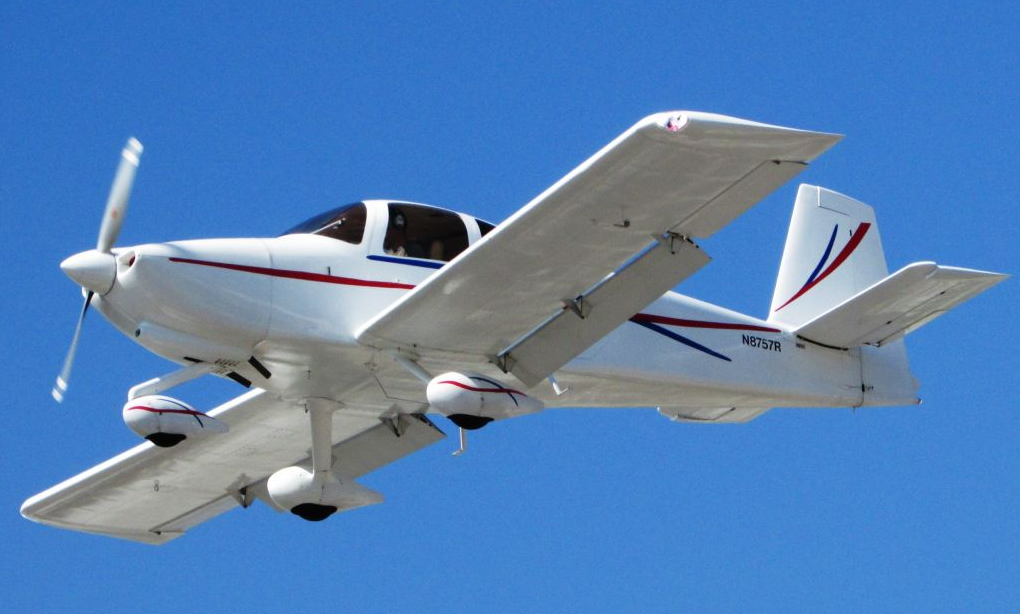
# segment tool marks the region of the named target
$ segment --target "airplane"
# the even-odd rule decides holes
[[[52,395],[63,400],[86,313],[94,306],[114,327],[146,349],[175,363],[175,370],[131,387],[121,414],[127,426],[147,441],[24,501],[22,516],[47,525],[159,545],[226,511],[258,502],[312,521],[383,500],[356,479],[445,437],[429,416],[444,415],[460,430],[460,454],[466,447],[466,432],[552,407],[653,407],[670,420],[689,423],[746,423],[774,407],[856,407],[918,404],[918,383],[911,372],[902,337],[1009,276],[918,261],[889,274],[873,208],[818,185],[800,185],[767,319],[742,314],[670,291],[711,260],[698,245],[796,175],[843,137],[701,112],[671,110],[642,119],[499,225],[451,210],[398,200],[364,200],[325,211],[275,237],[194,240],[116,247],[143,146],[131,138],[122,153],[94,249],[68,257],[60,268],[83,289],[84,302],[68,354]],[[163,393],[202,376],[228,378],[251,390],[206,413]]]

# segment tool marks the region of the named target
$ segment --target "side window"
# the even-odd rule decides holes
[[[354,244],[360,244],[364,234],[367,217],[367,210],[364,204],[359,203],[348,208],[331,220],[322,228],[314,233]]]
[[[475,219],[479,228],[480,234],[483,237],[487,235],[491,231],[496,227],[494,225],[484,221]]]
[[[399,203],[389,203],[389,221],[383,247],[386,254],[444,261],[449,261],[466,249],[468,242],[466,228],[460,216],[450,212],[421,206]]]

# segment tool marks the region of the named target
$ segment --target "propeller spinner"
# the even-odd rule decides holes
[[[127,210],[131,190],[143,148],[140,142],[132,137],[127,142],[121,153],[121,159],[113,181],[100,228],[96,249],[80,253],[70,257],[61,263],[62,270],[85,290],[85,297],[72,341],[61,371],[52,390],[52,396],[58,403],[62,401],[66,392],[85,316],[95,294],[103,295],[111,289],[116,276],[116,262],[111,250],[120,232]]]

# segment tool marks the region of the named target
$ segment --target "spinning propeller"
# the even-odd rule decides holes
[[[103,295],[111,289],[116,276],[116,261],[111,249],[121,229],[127,210],[130,193],[143,148],[141,143],[132,137],[127,142],[121,153],[121,159],[109,194],[100,229],[96,248],[70,257],[61,263],[61,269],[85,290],[84,302],[70,347],[51,394],[57,402],[62,402],[66,391],[85,317],[93,297],[97,293]]]

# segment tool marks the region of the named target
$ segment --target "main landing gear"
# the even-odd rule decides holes
[[[270,477],[267,483],[267,490],[272,500],[279,506],[306,520],[320,522],[336,512],[381,502],[383,498],[381,494],[357,483],[352,479],[343,476],[334,471],[332,452],[332,421],[334,413],[340,406],[329,399],[307,399],[306,405],[310,419],[312,448],[311,454],[312,466],[311,471],[303,467],[293,466],[279,470]]]

